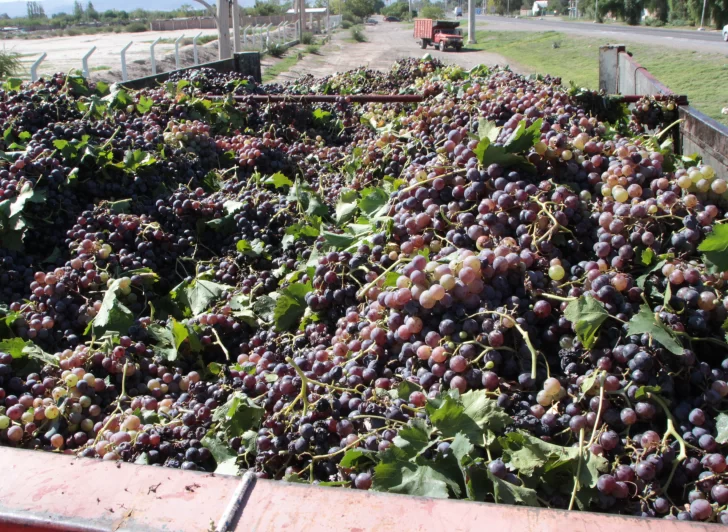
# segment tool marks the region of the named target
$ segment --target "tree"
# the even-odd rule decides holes
[[[418,15],[424,18],[435,19],[439,19],[444,18],[445,13],[443,7],[439,4],[429,4],[423,6],[419,11]]]
[[[363,20],[376,12],[376,4],[375,0],[346,0],[344,8],[345,14],[349,14],[355,18]]]
[[[74,5],[73,12],[73,16],[79,20],[83,18],[84,12],[83,6],[79,0],[75,0]]]
[[[86,8],[86,17],[92,20],[98,20],[100,16],[98,12],[94,7],[91,1],[89,1]]]
[[[37,1],[27,1],[27,17],[30,19],[46,18],[45,14],[44,9],[41,4]]]

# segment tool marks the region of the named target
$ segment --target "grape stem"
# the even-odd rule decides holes
[[[601,416],[604,399],[604,376],[602,375],[599,379],[600,383],[599,394],[599,404],[597,414],[592,433],[588,442],[587,447],[590,448],[593,443],[598,432],[598,428]]]
[[[125,383],[128,364],[128,360],[124,365],[122,374],[121,393],[117,401],[117,405],[113,412],[109,416],[108,420],[106,423],[97,434],[93,442],[95,446],[113,420],[117,412],[122,412],[121,405],[121,399],[126,396],[125,389]]]
[[[465,173],[465,169],[460,169],[451,172],[425,179],[398,191],[398,196],[405,192],[408,192],[426,184],[430,183],[439,178],[444,178]]]
[[[680,463],[687,458],[686,443],[680,434],[675,429],[674,419],[667,405],[661,397],[650,392],[646,395],[651,399],[658,403],[663,410],[667,418],[667,428],[662,441],[663,446],[667,445],[667,439],[671,434],[678,441],[680,452],[676,458],[673,467],[667,480],[664,485],[660,488],[660,492],[666,492]]]
[[[570,511],[572,510],[576,499],[576,495],[579,488],[579,478],[581,470],[583,458],[584,440],[585,429],[583,427],[580,431],[578,453],[579,454],[578,459],[577,470],[574,482],[574,486],[571,497],[568,509]]]
[[[220,346],[223,351],[225,355],[227,360],[230,361],[230,357],[229,352],[225,346],[223,344],[217,331],[214,327],[211,327],[212,331],[216,338],[216,343]]]
[[[309,381],[302,369],[295,363],[291,357],[286,357],[286,361],[292,366],[302,380],[301,386],[301,390],[294,400],[290,404],[285,410],[286,412],[295,405],[298,399],[301,399],[303,404],[303,413],[304,417],[307,413],[308,405],[308,383]]]
[[[370,283],[367,285],[357,293],[357,297],[361,297],[365,296],[370,289],[384,276],[395,268],[395,267],[404,262],[403,258],[398,260],[394,262],[391,266],[386,269]]]
[[[514,326],[522,336],[531,354],[532,361],[531,378],[535,380],[537,376],[537,361],[538,353],[537,351],[531,342],[528,332],[517,323],[514,317],[508,315],[497,311],[490,311],[483,312],[486,314],[494,314],[499,316],[499,317],[507,319],[513,322]]]
[[[567,297],[559,296],[557,295],[544,292],[545,293],[538,294],[542,297],[559,301],[570,302],[574,301],[578,299],[577,297]]]

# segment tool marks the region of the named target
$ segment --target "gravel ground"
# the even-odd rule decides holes
[[[379,70],[389,70],[396,60],[409,57],[420,57],[427,53],[448,63],[458,64],[468,69],[480,64],[491,66],[509,63],[502,55],[476,50],[468,50],[467,46],[460,52],[451,51],[441,52],[432,48],[421,50],[414,38],[412,27],[394,23],[382,22],[374,26],[366,26],[365,32],[368,42],[360,43],[352,41],[349,30],[342,30],[334,34],[332,42],[322,47],[319,54],[308,54],[291,69],[279,75],[274,81],[281,82],[294,80],[306,74],[311,74],[317,77],[348,70],[363,66]],[[526,72],[520,66],[511,64],[512,69],[519,72]]]

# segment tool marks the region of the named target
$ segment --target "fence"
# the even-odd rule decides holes
[[[676,150],[682,154],[699,153],[705,163],[713,166],[719,175],[728,175],[728,128],[690,106],[682,106],[678,109],[681,120]],[[610,94],[641,95],[674,94],[671,90],[652,75],[632,57],[627,53],[624,45],[609,45],[600,47],[599,62],[599,89]],[[714,83],[721,83],[721,80],[713,80]]]
[[[216,28],[215,18],[209,17],[199,17],[197,18],[171,19],[165,20],[157,20],[150,22],[150,27],[152,31],[168,31],[186,29],[212,29]],[[298,15],[294,14],[286,14],[274,16],[252,16],[240,15],[240,27],[259,25],[257,26],[265,26],[269,24],[275,27],[285,22],[295,24],[298,19]],[[305,25],[310,29],[321,32],[325,26],[326,13],[307,13]]]

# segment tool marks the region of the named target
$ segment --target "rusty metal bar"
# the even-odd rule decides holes
[[[424,96],[420,95],[392,95],[370,94],[346,95],[321,95],[317,94],[297,95],[284,95],[276,94],[274,95],[236,95],[232,97],[237,101],[247,101],[251,100],[259,102],[277,102],[300,103],[335,103],[343,99],[348,103],[418,103],[424,101]],[[218,99],[223,98],[226,96],[210,95],[208,94],[203,97],[210,99]]]
[[[689,105],[688,98],[686,95],[678,95],[670,94],[672,95],[657,94],[655,95],[615,95],[615,97],[625,103],[636,103],[644,98],[649,98],[658,101],[674,101],[678,105]]]

